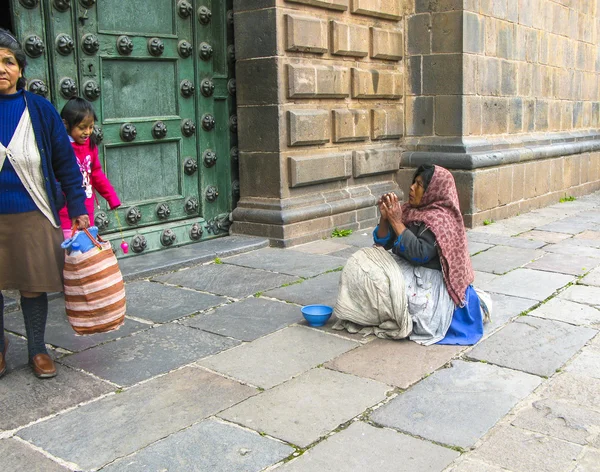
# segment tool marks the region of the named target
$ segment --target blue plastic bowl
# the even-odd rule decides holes
[[[324,326],[331,316],[333,311],[333,307],[326,305],[317,305],[308,305],[301,308],[301,311],[304,317],[310,326],[317,327]]]

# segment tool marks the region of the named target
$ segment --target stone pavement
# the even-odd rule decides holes
[[[57,378],[40,382],[28,369],[22,317],[15,302],[6,303],[5,325],[10,341],[7,375],[0,380],[0,468],[4,471],[64,471],[69,470],[148,471],[430,471],[477,472],[600,471],[600,193],[473,229],[468,234],[477,285],[492,294],[495,310],[483,340],[473,347],[439,346],[424,347],[408,341],[396,342],[332,331],[333,319],[323,328],[309,328],[302,319],[299,306],[312,303],[335,304],[340,270],[351,253],[372,243],[370,230],[355,231],[350,237],[319,241],[285,250],[268,248],[266,240],[236,236],[122,261],[122,268],[127,280],[128,316],[125,325],[115,333],[77,337],[65,321],[63,300],[53,297],[46,338],[60,370]]]

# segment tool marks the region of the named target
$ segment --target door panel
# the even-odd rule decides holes
[[[28,88],[46,85],[48,98],[60,109],[70,96],[79,94],[92,102],[98,115],[97,134],[100,140],[99,153],[105,172],[120,196],[123,206],[116,212],[110,211],[102,198],[95,220],[105,238],[112,240],[127,239],[134,251],[151,251],[226,234],[229,226],[228,216],[238,197],[233,39],[232,0],[78,0],[11,0],[19,38],[39,37],[46,47],[36,58],[31,46]]]

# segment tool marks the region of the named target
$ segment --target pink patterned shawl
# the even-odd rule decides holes
[[[474,281],[474,275],[469,254],[463,219],[460,211],[458,197],[454,179],[450,172],[441,166],[434,166],[434,174],[424,194],[419,206],[414,208],[407,203],[402,206],[403,216],[403,223],[422,222],[433,232],[436,238],[444,280],[449,294],[456,305],[463,306],[466,288]]]

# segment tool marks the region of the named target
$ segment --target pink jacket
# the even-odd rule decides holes
[[[103,171],[101,165],[98,155],[98,148],[91,150],[89,137],[83,145],[71,142],[74,152],[76,156],[83,179],[83,185],[87,197],[85,203],[88,214],[90,218],[90,224],[94,225],[94,215],[95,199],[94,190],[98,192],[108,203],[110,208],[113,209],[121,205],[121,203],[112,185]],[[67,230],[71,229],[71,220],[68,215],[67,208],[63,207],[59,213],[63,230]]]

